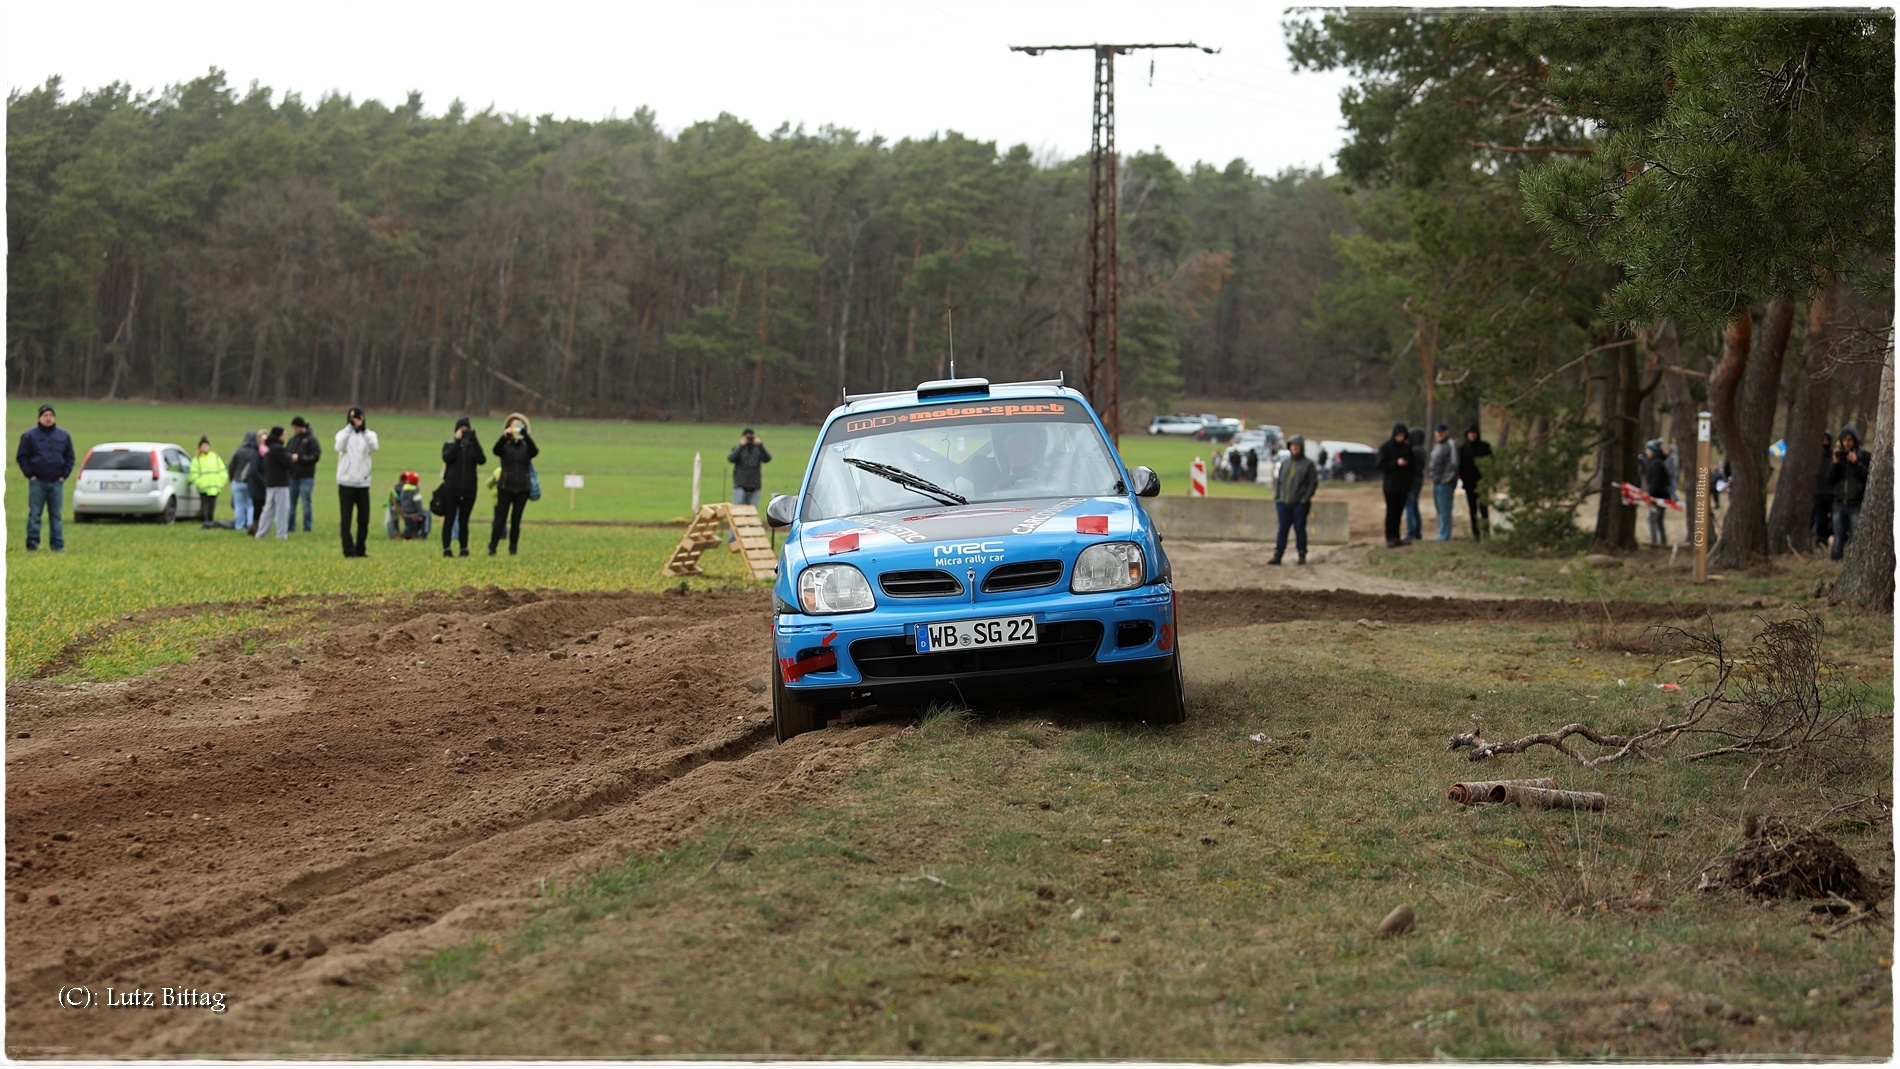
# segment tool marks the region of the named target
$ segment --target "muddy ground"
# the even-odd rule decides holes
[[[765,671],[770,663],[766,592],[602,595],[488,591],[394,603],[334,603],[306,643],[240,658],[211,658],[118,683],[70,685],[41,680],[11,685],[7,758],[7,1052],[15,1057],[268,1052],[282,1035],[283,1013],[347,986],[397,979],[405,963],[480,933],[502,933],[521,923],[534,896],[636,852],[668,845],[742,808],[755,816],[819,801],[838,786],[877,741],[903,729],[910,715],[872,713],[781,747],[774,744]],[[1378,619],[1393,622],[1571,619],[1578,610],[1564,603],[1408,597],[1384,592],[1222,589],[1182,594],[1183,631],[1305,618]],[[227,1014],[196,1008],[61,1008],[62,986],[82,985],[96,1002],[131,989],[224,992]]]

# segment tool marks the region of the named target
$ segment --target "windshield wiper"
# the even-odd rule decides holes
[[[968,499],[894,466],[853,458],[844,458],[843,462],[904,487],[928,496],[932,496],[947,504],[968,505]]]

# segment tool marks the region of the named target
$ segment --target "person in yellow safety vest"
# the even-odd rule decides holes
[[[197,454],[191,461],[188,473],[188,480],[200,496],[201,529],[208,529],[216,526],[214,516],[217,500],[230,482],[225,462],[210,446],[207,438],[201,436]]]

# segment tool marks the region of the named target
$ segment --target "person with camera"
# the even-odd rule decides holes
[[[1842,428],[1833,455],[1828,481],[1835,491],[1833,516],[1834,540],[1829,559],[1836,561],[1842,560],[1847,543],[1853,538],[1870,470],[1871,456],[1860,447],[1857,429],[1851,424]]]
[[[538,455],[538,447],[531,437],[529,423],[524,414],[511,413],[507,418],[503,435],[495,443],[493,453],[500,466],[496,488],[496,502],[488,554],[495,556],[506,520],[510,555],[517,554],[521,516],[533,488],[532,460]]]
[[[351,406],[346,413],[346,426],[337,432],[333,443],[337,461],[337,482],[340,507],[340,532],[344,558],[363,558],[367,556],[366,542],[370,516],[370,489],[372,482],[373,455],[379,448],[379,433],[366,427],[366,412],[359,406]],[[355,524],[352,539],[352,516]]]
[[[731,504],[758,506],[762,485],[762,465],[773,458],[751,427],[743,428],[740,442],[728,453],[728,463],[733,465],[733,487]],[[728,543],[735,537],[729,533]]]
[[[441,494],[443,525],[441,532],[442,555],[446,558],[455,556],[450,547],[452,537],[459,537],[460,556],[469,557],[469,525],[480,487],[480,471],[488,459],[467,416],[457,418],[451,439],[444,444],[441,452],[444,468]]]

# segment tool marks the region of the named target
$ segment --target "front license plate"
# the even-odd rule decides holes
[[[915,625],[915,644],[918,653],[944,652],[972,648],[1034,644],[1037,640],[1036,620],[1033,615]]]

